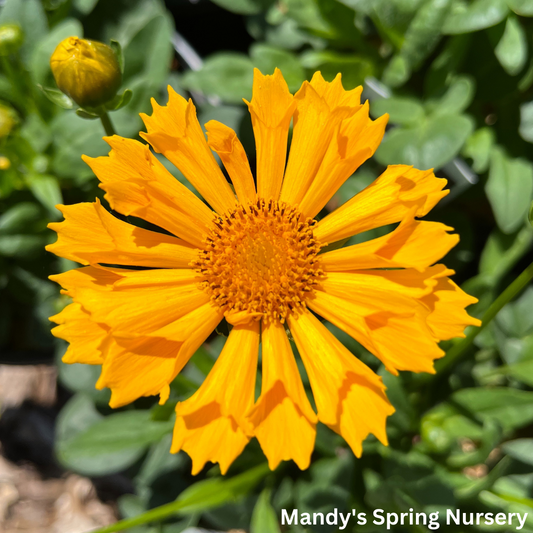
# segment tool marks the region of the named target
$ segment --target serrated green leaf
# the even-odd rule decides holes
[[[491,27],[501,22],[505,18],[508,13],[508,8],[504,0],[475,0],[470,3],[463,0],[459,0],[454,2],[447,18],[444,24],[443,31],[444,34],[455,34],[468,33]]]
[[[521,72],[525,65],[527,60],[528,46],[526,35],[522,26],[516,17],[510,16],[507,20],[504,32],[494,51],[499,62],[509,75],[513,76]]]
[[[511,159],[506,156],[501,149],[495,149],[492,153],[489,178],[485,186],[485,190],[499,227],[504,233],[510,233],[516,230],[524,223],[531,200],[533,189],[533,168],[530,162],[523,159]]]

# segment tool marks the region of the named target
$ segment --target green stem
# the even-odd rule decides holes
[[[447,352],[446,357],[436,363],[437,374],[442,373],[449,369],[459,360],[472,344],[475,339],[488,325],[503,307],[526,287],[533,279],[533,262],[500,294],[500,295],[491,305],[485,313],[483,317],[481,326],[471,330],[467,336],[454,346]]]
[[[104,112],[104,113],[100,115],[100,118],[105,131],[107,136],[111,136],[116,135],[116,132],[113,126],[109,116],[107,112]]]

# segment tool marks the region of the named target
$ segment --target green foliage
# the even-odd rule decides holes
[[[94,200],[100,193],[93,173],[79,157],[84,154],[95,157],[109,152],[98,119],[98,110],[79,110],[55,87],[47,61],[60,40],[74,34],[112,43],[123,69],[123,84],[116,98],[106,106],[119,135],[135,138],[143,126],[137,113],[150,112],[150,97],[165,104],[167,83],[184,96],[194,98],[201,124],[216,118],[236,130],[253,163],[255,145],[244,99],[251,99],[254,66],[267,75],[279,67],[293,92],[318,69],[330,81],[340,72],[346,90],[363,84],[373,118],[389,113],[389,126],[376,155],[343,184],[321,215],[343,203],[372,182],[388,164],[408,163],[448,179],[451,192],[429,216],[456,228],[462,242],[444,261],[458,273],[454,280],[480,300],[469,311],[479,318],[527,265],[533,246],[533,113],[532,0],[212,0],[214,4],[234,14],[236,27],[246,26],[253,41],[247,49],[229,50],[223,39],[198,70],[189,70],[183,57],[172,67],[174,22],[160,0],[109,2],[94,0],[8,0],[0,10],[0,24],[17,24],[24,37],[21,48],[2,57],[0,65],[0,103],[12,119],[0,140],[0,155],[10,162],[0,170],[0,351],[16,358],[55,351],[61,384],[73,394],[57,420],[56,451],[60,463],[73,471],[94,476],[121,471],[131,478],[136,493],[122,496],[117,504],[126,522],[111,529],[147,533],[176,533],[191,525],[217,530],[240,528],[256,533],[279,533],[281,509],[328,513],[334,508],[370,513],[377,507],[389,512],[432,511],[458,507],[469,512],[530,512],[533,505],[533,321],[533,290],[529,287],[507,304],[467,348],[456,340],[442,343],[443,350],[461,355],[436,375],[389,374],[366,350],[329,323],[329,328],[353,353],[381,375],[396,412],[388,421],[389,448],[368,437],[361,459],[355,458],[343,439],[319,424],[311,467],[303,472],[286,462],[270,474],[259,445],[253,440],[223,478],[218,467],[208,466],[197,478],[190,476],[191,462],[185,453],[169,454],[175,404],[192,395],[211,369],[225,339],[218,335],[201,348],[171,385],[171,395],[165,406],[148,397],[115,412],[108,408],[109,390],[95,390],[100,367],[59,363],[65,344],[51,340],[48,318],[69,303],[46,276],[78,266],[45,253],[43,247],[54,239],[46,224],[61,218],[55,204]],[[386,226],[352,238],[351,243],[377,237],[393,229]],[[350,530],[371,533],[382,530],[368,523]],[[310,533],[326,533],[335,529],[325,525],[306,528]],[[189,44],[199,48],[205,34],[200,32]],[[176,19],[178,32],[187,27],[187,20]],[[403,526],[398,532],[426,530]],[[287,532],[302,533],[303,528],[288,527]],[[533,531],[530,517],[523,531]]]

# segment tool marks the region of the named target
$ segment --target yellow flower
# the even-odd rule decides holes
[[[120,67],[114,52],[110,47],[100,42],[87,40],[76,37],[69,37],[61,42],[56,48],[50,59],[51,69],[59,89],[66,94],[79,105],[83,107],[96,107],[106,103],[114,97],[121,84],[122,78]]]
[[[462,336],[465,325],[480,323],[466,314],[465,307],[475,301],[450,280],[451,271],[437,262],[460,240],[443,224],[419,220],[445,195],[445,180],[405,165],[389,166],[375,182],[317,223],[316,217],[344,181],[377,150],[388,116],[370,121],[367,103],[360,105],[361,87],[345,92],[339,76],[330,84],[318,73],[292,97],[279,70],[267,77],[256,70],[250,111],[256,141],[257,188],[244,150],[233,129],[215,121],[207,122],[207,142],[196,116],[195,107],[169,88],[169,103],[163,107],[154,102],[152,116],[142,115],[148,132],[141,134],[155,150],[176,165],[208,203],[202,201],[167,171],[145,144],[115,136],[106,138],[112,149],[108,157],[84,158],[99,178],[111,208],[124,215],[138,217],[167,231],[161,233],[133,226],[111,215],[99,202],[60,206],[66,221],[49,226],[58,232],[58,240],[48,250],[88,266],[52,277],[74,301],[52,320],[59,324],[52,332],[71,343],[63,361],[103,365],[98,387],[112,388],[111,407],[118,407],[143,396],[159,394],[162,403],[169,397],[169,384],[224,317],[233,326],[224,347],[208,377],[193,396],[177,405],[172,451],[185,450],[193,459],[193,473],[199,472],[207,461],[219,462],[223,474],[255,435],[274,470],[281,460],[294,460],[301,469],[309,466],[318,420],[343,436],[357,456],[361,456],[363,440],[371,433],[387,445],[386,419],[394,410],[387,398],[382,380],[339,342],[314,313],[345,331],[381,360],[393,375],[400,370],[434,372],[433,361],[443,355],[437,341]],[[378,239],[319,254],[323,246],[373,228],[399,222],[398,228]],[[290,330],[310,380],[316,413],[304,389],[286,329]],[[254,395],[260,341],[262,346],[262,391],[256,402]],[[231,179],[235,194],[211,153],[218,153]],[[291,119],[293,134],[287,165],[286,154]]]

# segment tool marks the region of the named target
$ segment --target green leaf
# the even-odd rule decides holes
[[[390,61],[383,73],[383,82],[391,88],[398,87],[404,84],[409,78],[411,74],[411,71],[406,59],[400,55],[395,55]]]
[[[376,153],[376,159],[383,164],[402,164],[413,165],[420,169],[440,168],[456,156],[472,131],[472,122],[468,117],[457,115],[447,115],[435,117],[427,117],[419,126],[411,128],[396,128],[388,132]]]
[[[449,12],[452,0],[427,0],[417,11],[406,32],[400,53],[406,60],[412,69],[416,69],[420,66],[424,59],[430,55],[439,41],[443,24]]]
[[[74,105],[71,99],[66,95],[59,90],[51,88],[38,85],[46,97],[53,103],[65,109],[72,109]]]
[[[446,115],[451,114],[460,113],[468,107],[474,98],[475,88],[474,80],[468,76],[455,76],[445,93],[439,100],[432,100],[428,101],[427,106],[428,110],[432,112],[434,116]]]
[[[81,118],[88,120],[95,120],[101,118],[99,117],[101,116],[94,112],[89,111],[83,108],[78,108],[76,111],[76,115],[80,117]]]
[[[533,0],[507,0],[507,3],[510,9],[514,11],[517,14],[521,16],[533,16]]]
[[[528,217],[530,223],[533,228],[533,201],[532,203],[529,210]]]
[[[444,24],[443,29],[443,34],[456,34],[467,33],[491,27],[501,22],[505,18],[508,13],[508,8],[504,0],[475,0],[471,3],[463,0],[457,0],[452,6],[452,8]]]
[[[0,256],[23,259],[31,259],[41,252],[45,244],[43,237],[34,235],[6,235],[4,236],[0,236]]]
[[[224,101],[230,103],[241,103],[243,97],[249,100],[251,96],[253,80],[253,64],[249,58],[243,54],[231,52],[221,52],[207,58],[201,70],[197,71],[190,71],[185,74],[182,81],[184,87],[190,90],[198,91],[207,96],[218,96]]]
[[[507,304],[499,313],[497,319],[498,323],[505,331],[510,336],[520,338],[524,337],[533,332],[533,314],[531,311],[533,308],[533,287],[528,287],[518,298],[511,303]]]
[[[530,204],[533,191],[533,167],[529,162],[523,159],[509,159],[500,148],[496,148],[492,154],[489,178],[485,186],[485,190],[499,227],[504,233],[511,233],[520,227],[524,222]]]
[[[493,418],[499,422],[505,430],[513,430],[524,426],[533,421],[533,392],[530,392],[507,388],[494,388],[490,389],[476,388],[462,389],[452,395],[452,399],[466,410],[477,414],[480,418],[485,419]]]
[[[472,168],[477,173],[484,173],[489,168],[490,158],[495,141],[495,135],[493,129],[489,127],[485,127],[477,130],[468,138],[462,152],[465,157],[470,157],[473,161]]]
[[[180,507],[180,514],[187,514],[205,511],[235,500],[239,496],[246,494],[269,472],[267,464],[262,464],[228,480],[221,478],[208,479],[197,483],[191,486],[181,493],[177,500],[182,504]]]
[[[51,175],[45,175],[31,174],[26,178],[26,182],[29,188],[35,197],[48,211],[50,218],[56,220],[62,217],[62,214],[57,210],[55,206],[63,203],[63,200],[60,187],[57,178]]]
[[[87,15],[92,12],[95,7],[98,3],[98,0],[73,0],[73,3],[74,7],[84,15]]]
[[[223,8],[234,13],[245,15],[254,15],[266,10],[274,3],[274,0],[212,0],[214,3]]]
[[[305,74],[300,62],[295,55],[287,51],[268,45],[261,43],[255,43],[250,50],[250,56],[254,64],[264,75],[273,74],[275,68],[279,68],[281,71],[290,91],[294,92],[298,90],[305,79]]]
[[[31,68],[35,81],[40,84],[44,84],[51,78],[50,63],[50,58],[58,44],[65,39],[71,36],[83,37],[83,26],[78,20],[71,18],[67,18],[58,24],[41,40],[37,44],[31,56]]]
[[[99,475],[117,472],[125,468],[137,460],[151,443],[159,441],[163,436],[171,432],[174,425],[173,421],[165,422],[152,421],[150,411],[129,411],[112,414],[97,421],[76,435],[59,438],[57,449],[59,458],[64,465],[76,471],[89,475]],[[77,416],[69,412],[69,416]]]
[[[363,56],[348,54],[342,54],[337,52],[326,50],[321,51],[312,51],[304,52],[300,58],[302,66],[313,71],[320,70],[326,80],[331,81],[340,72],[342,76],[343,85],[346,90],[350,90],[362,84],[366,78],[375,74],[373,63]]]
[[[414,98],[400,97],[393,97],[386,99],[382,99],[372,102],[371,107],[371,112],[374,117],[377,117],[387,113],[389,114],[389,122],[391,123],[409,126],[418,124],[424,118],[425,114],[423,106]]]
[[[109,103],[105,106],[107,110],[112,111],[116,111],[128,105],[131,100],[133,96],[133,92],[129,89],[125,89],[123,93],[116,95],[114,99]]]
[[[525,103],[520,106],[520,121],[519,132],[521,137],[528,142],[533,143],[533,101]]]
[[[511,15],[507,20],[504,32],[494,51],[499,62],[509,75],[513,76],[521,72],[525,65],[527,60],[528,45],[526,35],[524,30],[518,19]]]
[[[121,72],[122,74],[124,71],[124,57],[122,48],[120,42],[116,40],[112,39],[110,41],[110,46],[114,52]]]
[[[507,367],[503,367],[503,373],[511,377],[520,382],[533,387],[533,357],[530,359],[516,363]],[[533,339],[531,339],[529,343],[530,354],[533,354]]]
[[[29,229],[33,223],[37,221],[41,216],[41,210],[37,204],[29,202],[21,202],[7,209],[0,217],[0,234],[15,234]]]
[[[530,465],[533,465],[533,439],[529,438],[523,438],[507,442],[502,445],[502,448],[505,453],[513,458]]]
[[[279,533],[281,532],[276,513],[270,502],[270,490],[264,489],[261,493],[255,505],[250,525],[250,533]]]

